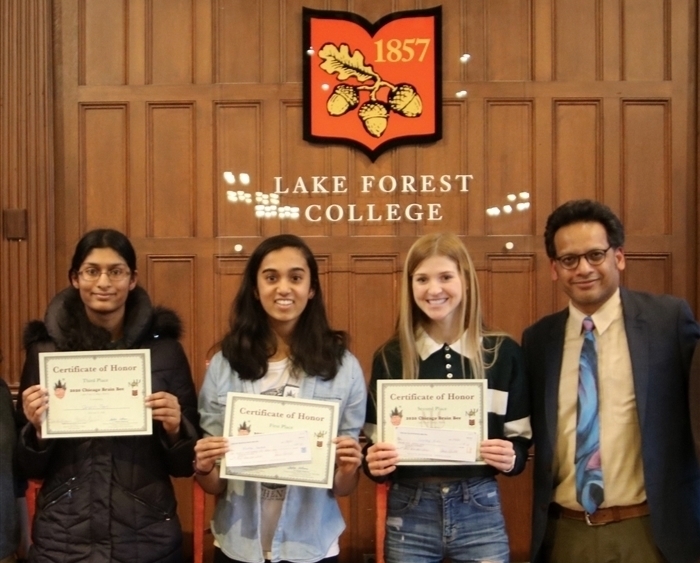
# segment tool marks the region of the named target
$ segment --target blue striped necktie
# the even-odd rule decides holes
[[[579,365],[578,407],[576,434],[575,470],[576,476],[576,498],[588,513],[594,513],[604,500],[604,489],[600,455],[600,433],[598,409],[598,364],[593,320],[589,317],[585,317],[583,321],[583,330],[584,336]]]

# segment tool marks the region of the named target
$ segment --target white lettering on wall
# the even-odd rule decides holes
[[[394,222],[404,219],[411,222],[421,221],[425,215],[427,221],[439,221],[443,219],[442,212],[442,205],[438,203],[429,203],[425,204],[413,203],[403,206],[397,203],[379,204],[369,203],[364,205],[356,204],[332,204],[325,206],[314,204],[307,206],[304,212],[304,216],[307,221],[314,223],[319,222],[323,219],[333,223],[339,222],[344,220],[348,222],[377,222],[381,221]]]
[[[390,175],[375,176],[371,175],[361,175],[358,184],[357,201],[350,203],[310,204],[306,206],[298,198],[303,196],[345,194],[351,193],[345,175],[298,177],[287,181],[281,176],[273,176],[273,193],[286,195],[297,200],[284,205],[297,205],[296,209],[304,209],[301,214],[306,221],[313,223],[324,221],[335,223],[343,221],[354,223],[396,222],[401,221],[418,222],[423,221],[438,222],[444,219],[442,204],[434,201],[420,201],[421,197],[452,193],[465,194],[469,192],[469,182],[474,179],[471,174],[442,175],[424,174],[419,176],[407,175],[394,176]],[[419,200],[408,204],[393,202],[389,203],[363,202],[365,196],[378,196],[386,194],[410,194],[416,196]]]

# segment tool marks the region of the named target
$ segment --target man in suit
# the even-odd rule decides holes
[[[535,323],[523,333],[523,349],[532,396],[532,425],[535,445],[534,490],[531,562],[536,563],[659,563],[690,563],[700,560],[700,468],[694,453],[688,405],[688,376],[692,355],[700,330],[686,302],[670,296],[635,292],[620,287],[620,275],[625,267],[623,224],[607,206],[588,199],[564,203],[549,216],[545,231],[545,247],[551,263],[552,278],[570,299],[568,307]]]

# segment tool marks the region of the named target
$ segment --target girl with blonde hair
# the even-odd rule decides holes
[[[478,281],[473,263],[461,240],[453,234],[439,233],[422,236],[409,250],[402,275],[399,319],[396,334],[376,352],[373,362],[365,429],[370,442],[363,465],[368,476],[378,482],[391,480],[388,498],[385,543],[386,563],[434,563],[448,556],[454,563],[472,561],[509,562],[509,549],[496,478],[496,474],[516,475],[524,469],[531,438],[528,394],[520,348],[516,342],[502,332],[488,330],[483,323]],[[480,443],[479,453],[485,465],[397,465],[400,460],[395,445],[383,442],[376,443],[376,395],[378,379],[457,379],[462,378],[487,379],[488,438]]]

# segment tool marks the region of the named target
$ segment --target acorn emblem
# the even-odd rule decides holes
[[[359,49],[353,51],[347,43],[336,45],[330,42],[323,45],[317,55],[323,62],[318,66],[330,75],[336,75],[338,81],[354,80],[358,83],[354,85],[344,83],[336,85],[326,103],[326,109],[330,116],[339,117],[357,108],[361,96],[368,96],[369,100],[361,104],[357,111],[365,129],[372,137],[379,138],[386,132],[390,110],[403,117],[414,118],[419,117],[423,110],[422,100],[415,86],[408,83],[399,83],[395,85],[385,79],[366,61],[364,53]],[[386,102],[381,94],[383,89],[388,91]]]
[[[406,83],[397,84],[388,96],[388,102],[392,110],[405,117],[417,117],[421,115],[423,107],[421,99],[413,85]]]
[[[378,101],[368,101],[360,106],[358,114],[365,128],[369,134],[375,137],[379,137],[383,134],[387,127],[389,114],[386,104]]]
[[[359,98],[357,88],[353,86],[345,84],[337,84],[327,102],[327,110],[330,115],[335,116],[340,116],[356,108],[359,102]]]

